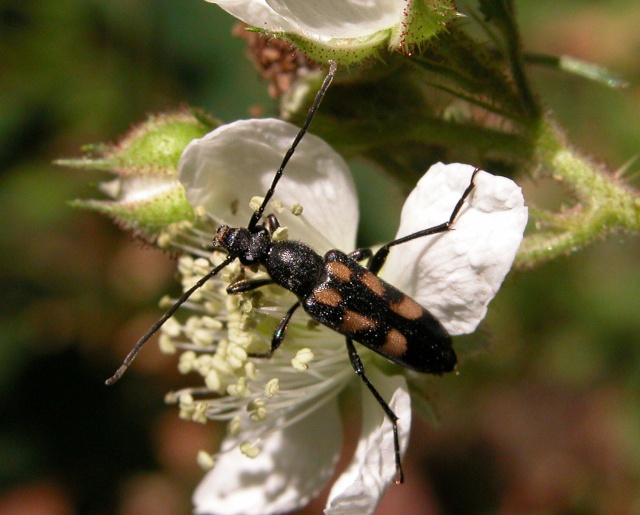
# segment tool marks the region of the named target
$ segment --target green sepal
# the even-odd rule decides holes
[[[115,146],[110,149],[105,158],[111,162],[113,168],[123,171],[149,173],[156,171],[161,171],[165,173],[176,174],[179,159],[186,145],[195,138],[200,138],[215,127],[220,126],[219,122],[213,126],[203,123],[204,118],[200,117],[196,118],[190,111],[180,111],[175,113],[166,113],[150,116],[147,121],[134,128]]]
[[[71,207],[85,208],[111,217],[117,225],[130,232],[135,236],[151,243],[155,242],[160,233],[166,230],[174,223],[191,222],[195,219],[193,208],[186,199],[183,187],[177,182],[161,194],[135,201],[78,200],[70,202]]]
[[[414,0],[405,9],[405,17],[392,31],[389,42],[389,50],[402,52],[410,55],[416,47],[420,48],[428,41],[446,28],[447,24],[460,16],[455,7],[455,2],[451,0],[440,0],[433,2],[428,2],[424,0]]]
[[[325,63],[332,59],[340,66],[356,65],[368,59],[379,58],[381,50],[384,50],[388,43],[392,30],[383,30],[364,38],[336,38],[323,43],[305,38],[301,35],[284,32],[271,32],[260,29],[254,29],[254,31],[291,42],[311,59],[320,63]]]

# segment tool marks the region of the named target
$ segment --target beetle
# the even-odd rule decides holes
[[[457,363],[450,336],[440,321],[414,300],[378,276],[392,247],[420,238],[451,230],[459,212],[475,186],[474,179],[479,170],[474,170],[469,184],[454,207],[447,221],[394,240],[384,245],[374,253],[369,249],[360,249],[347,253],[334,249],[321,256],[305,243],[291,240],[275,241],[274,234],[280,226],[277,216],[263,214],[288,163],[308,129],[319,106],[336,73],[336,63],[330,60],[330,68],[300,130],[285,155],[260,206],[253,213],[247,227],[234,228],[220,224],[213,241],[213,247],[227,253],[224,260],[210,271],[185,292],[136,344],[114,375],[105,382],[110,386],[121,377],[142,347],[192,294],[236,259],[245,267],[263,267],[268,274],[267,278],[238,280],[227,287],[227,294],[240,294],[271,284],[276,284],[292,292],[298,299],[288,310],[275,329],[269,352],[252,357],[270,357],[282,343],[292,316],[301,306],[312,319],[345,336],[348,354],[352,367],[382,408],[392,424],[397,484],[404,480],[398,434],[398,417],[368,379],[354,343],[358,342],[401,366],[422,373],[440,374],[452,371]]]

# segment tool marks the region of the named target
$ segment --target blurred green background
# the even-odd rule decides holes
[[[145,114],[186,104],[204,107],[225,122],[244,117],[256,105],[273,114],[276,108],[243,52],[243,42],[230,36],[233,19],[203,0],[3,0],[0,4],[0,275],[2,287],[0,322],[0,513],[59,514],[189,514],[190,495],[202,474],[194,460],[198,448],[213,449],[220,435],[214,429],[178,420],[176,408],[163,405],[164,394],[184,382],[175,370],[175,361],[149,346],[123,381],[111,389],[102,385],[132,345],[158,315],[157,300],[175,288],[171,258],[132,240],[98,215],[68,208],[67,200],[96,196],[91,184],[104,177],[51,166],[55,158],[80,156],[82,144],[114,141]],[[491,343],[490,350],[462,363],[459,375],[445,378],[437,395],[442,422],[439,430],[416,421],[404,487],[391,487],[378,513],[640,513],[640,243],[637,237],[617,235],[540,269],[512,274],[491,308],[485,327]],[[640,11],[635,0],[540,2],[517,2],[528,50],[569,55],[605,65],[630,81],[631,87],[621,92],[540,69],[533,70],[536,86],[576,144],[617,169],[638,155],[640,148]],[[397,219],[398,204],[386,214],[370,207],[364,216],[366,239],[389,237],[389,222]],[[547,206],[560,203],[563,191],[523,181],[529,203]],[[382,189],[359,179],[363,205],[373,206]],[[319,513],[322,503],[310,507],[306,513]]]

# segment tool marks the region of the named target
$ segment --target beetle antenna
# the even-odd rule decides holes
[[[121,365],[117,370],[114,375],[105,381],[105,385],[112,385],[119,380],[131,364],[141,349],[145,344],[164,324],[175,312],[179,307],[185,303],[194,292],[200,288],[213,277],[219,273],[222,269],[232,262],[235,258],[231,256],[227,256],[227,258],[219,265],[214,268],[199,280],[190,288],[183,293],[179,298],[167,311],[138,341],[126,357]]]
[[[335,61],[329,59],[329,71],[315,97],[313,104],[309,110],[305,121],[293,142],[291,146],[286,153],[282,162],[260,207],[254,212],[248,225],[248,229],[252,230],[260,220],[267,205],[274,193],[276,186],[283,174],[284,169],[293,155],[297,146],[307,131],[323,98],[331,83],[335,75],[337,68]]]

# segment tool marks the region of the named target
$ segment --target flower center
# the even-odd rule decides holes
[[[239,280],[251,280],[265,277],[264,272],[250,270],[235,261],[193,294],[178,314],[191,311],[185,320],[172,318],[164,325],[160,339],[160,348],[167,353],[181,352],[178,367],[182,374],[197,374],[201,379],[201,385],[169,393],[166,401],[179,404],[181,418],[203,423],[209,420],[228,422],[228,435],[233,444],[224,448],[223,452],[239,447],[244,456],[253,457],[260,453],[260,441],[273,432],[293,424],[335,396],[354,375],[345,350],[343,337],[311,320],[303,310],[298,310],[289,323],[284,342],[270,358],[263,357],[270,349],[273,333],[279,321],[296,300],[293,294],[278,286],[270,285],[237,295],[229,295],[226,290],[229,285]],[[225,253],[215,251],[208,258],[185,255],[180,258],[178,267],[185,291],[225,258]],[[198,456],[198,463],[207,468],[213,465],[216,457],[204,452]]]

